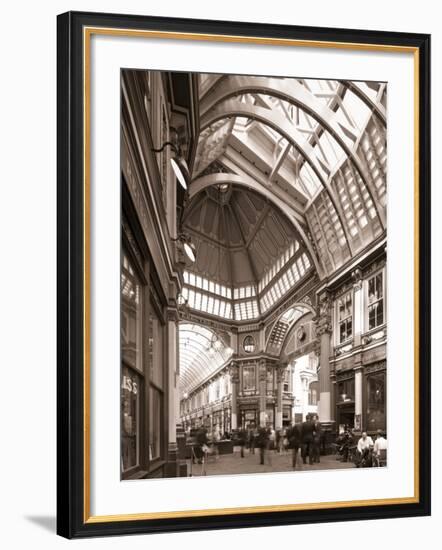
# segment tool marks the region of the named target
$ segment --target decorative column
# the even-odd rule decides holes
[[[181,432],[184,433],[181,427],[180,416],[178,376],[178,350],[177,346],[178,338],[178,311],[174,308],[167,309],[167,351],[168,373],[168,449],[167,472],[168,476],[173,477],[179,475],[178,470],[179,447],[178,436],[181,436]],[[177,435],[177,425],[179,426]]]
[[[259,420],[260,426],[266,427],[266,392],[267,370],[267,365],[265,360],[260,360],[258,368],[259,368]]]
[[[236,430],[237,428],[237,397],[239,382],[239,366],[237,362],[232,361],[229,367],[229,372],[231,380],[231,431]]]
[[[276,430],[282,429],[283,421],[283,388],[284,378],[287,366],[288,365],[282,364],[277,367],[276,371],[277,379],[277,404],[276,411],[275,426]]]
[[[354,282],[353,287],[353,300],[354,322],[353,331],[354,335],[353,340],[353,349],[358,348],[361,344],[361,335],[363,332],[363,324],[364,308],[363,301],[362,278],[362,270],[358,268],[353,271],[352,276]],[[355,378],[355,408],[354,427],[357,432],[363,431],[363,370],[360,353],[355,356],[355,364],[354,368]]]
[[[352,272],[353,286],[353,310],[354,314],[353,329],[353,348],[358,347],[361,343],[361,335],[363,331],[363,321],[364,311],[363,302],[362,279],[362,273],[361,269],[357,268]]]
[[[331,383],[329,358],[330,354],[330,343],[332,330],[331,313],[331,300],[329,294],[326,292],[319,296],[319,313],[316,319],[316,333],[319,340],[320,351],[319,356],[320,367],[319,374],[319,391],[320,395],[319,406],[319,419],[321,423],[331,423]]]

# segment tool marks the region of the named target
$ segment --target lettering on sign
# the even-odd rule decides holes
[[[122,384],[122,388],[134,394],[137,394],[138,390],[137,382],[131,379],[131,378],[127,376],[123,376]]]

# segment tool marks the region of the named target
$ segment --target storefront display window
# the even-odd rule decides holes
[[[337,402],[347,402],[354,401],[355,393],[355,387],[354,378],[338,382],[337,387]]]
[[[135,274],[134,269],[127,256],[124,254],[121,275],[121,348],[122,358],[125,363],[142,371],[141,358],[141,298],[139,281]]]
[[[379,429],[385,430],[386,426],[385,389],[385,373],[378,373],[367,376],[367,428],[370,432]]]
[[[161,457],[162,418],[163,414],[162,393],[152,386],[149,388],[149,460],[154,460]]]
[[[162,446],[162,439],[164,411],[163,404],[164,374],[164,325],[157,311],[157,301],[151,293],[149,307],[149,328],[148,347],[149,371],[149,460],[152,461],[163,457]]]
[[[121,415],[122,447],[121,451],[122,459],[122,470],[124,472],[139,465],[140,461],[139,452],[139,431],[140,409],[140,399],[141,381],[140,376],[133,370],[124,365],[122,370],[121,391]]]
[[[122,472],[124,473],[140,465],[140,402],[142,378],[140,374],[142,370],[142,352],[141,348],[142,312],[141,287],[133,265],[126,254],[124,253],[121,270],[121,348],[122,360],[121,383],[121,450]]]

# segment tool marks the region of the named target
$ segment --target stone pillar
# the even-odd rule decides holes
[[[356,432],[361,432],[363,429],[363,377],[362,366],[360,366],[355,369],[355,415],[354,425]]]
[[[178,329],[178,314],[176,309],[170,308],[167,312],[167,354],[168,376],[168,455],[166,469],[168,477],[174,477],[178,475],[178,457],[177,434],[177,425],[180,421],[179,394],[178,379],[178,356],[177,347],[178,337],[177,333]]]
[[[266,401],[267,403],[266,394],[267,370],[267,365],[265,360],[260,360],[258,368],[259,368],[259,425],[265,427],[266,423]]]
[[[302,417],[303,421],[306,420],[307,412],[308,414],[309,405],[308,396],[309,390],[308,385],[309,379],[306,375],[301,375],[300,379],[301,381],[301,392],[302,390],[301,397]]]
[[[283,421],[283,389],[284,377],[286,370],[287,365],[281,364],[283,365],[278,366],[276,371],[277,377],[277,402],[275,422],[275,429],[278,430],[282,429]]]
[[[330,343],[332,330],[331,315],[331,301],[328,293],[323,293],[319,298],[319,314],[316,319],[316,333],[319,340],[320,348],[319,360],[320,364],[319,377],[319,390],[320,394],[319,399],[319,418],[320,422],[328,423],[332,421],[331,414],[331,383],[329,358],[330,354]]]
[[[238,426],[237,419],[238,410],[237,409],[237,398],[239,382],[239,365],[235,362],[232,361],[229,368],[229,372],[231,379],[231,431],[236,430]]]
[[[168,376],[169,382],[168,386],[169,390],[168,395],[168,419],[169,443],[176,443],[176,423],[180,421],[179,404],[179,399],[177,381],[178,376],[177,372],[178,368],[177,361],[177,318],[176,311],[172,309],[168,311],[167,328],[168,352]]]
[[[364,310],[363,301],[362,278],[362,273],[361,269],[357,268],[352,273],[352,278],[354,282],[353,287],[353,309],[354,313],[353,328],[353,348],[358,347],[361,343],[361,335],[363,331],[363,324]]]

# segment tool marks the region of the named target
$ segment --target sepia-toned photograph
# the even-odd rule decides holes
[[[122,480],[376,468],[387,467],[387,150],[386,137],[387,83],[379,82],[121,69],[121,342],[120,459]]]

